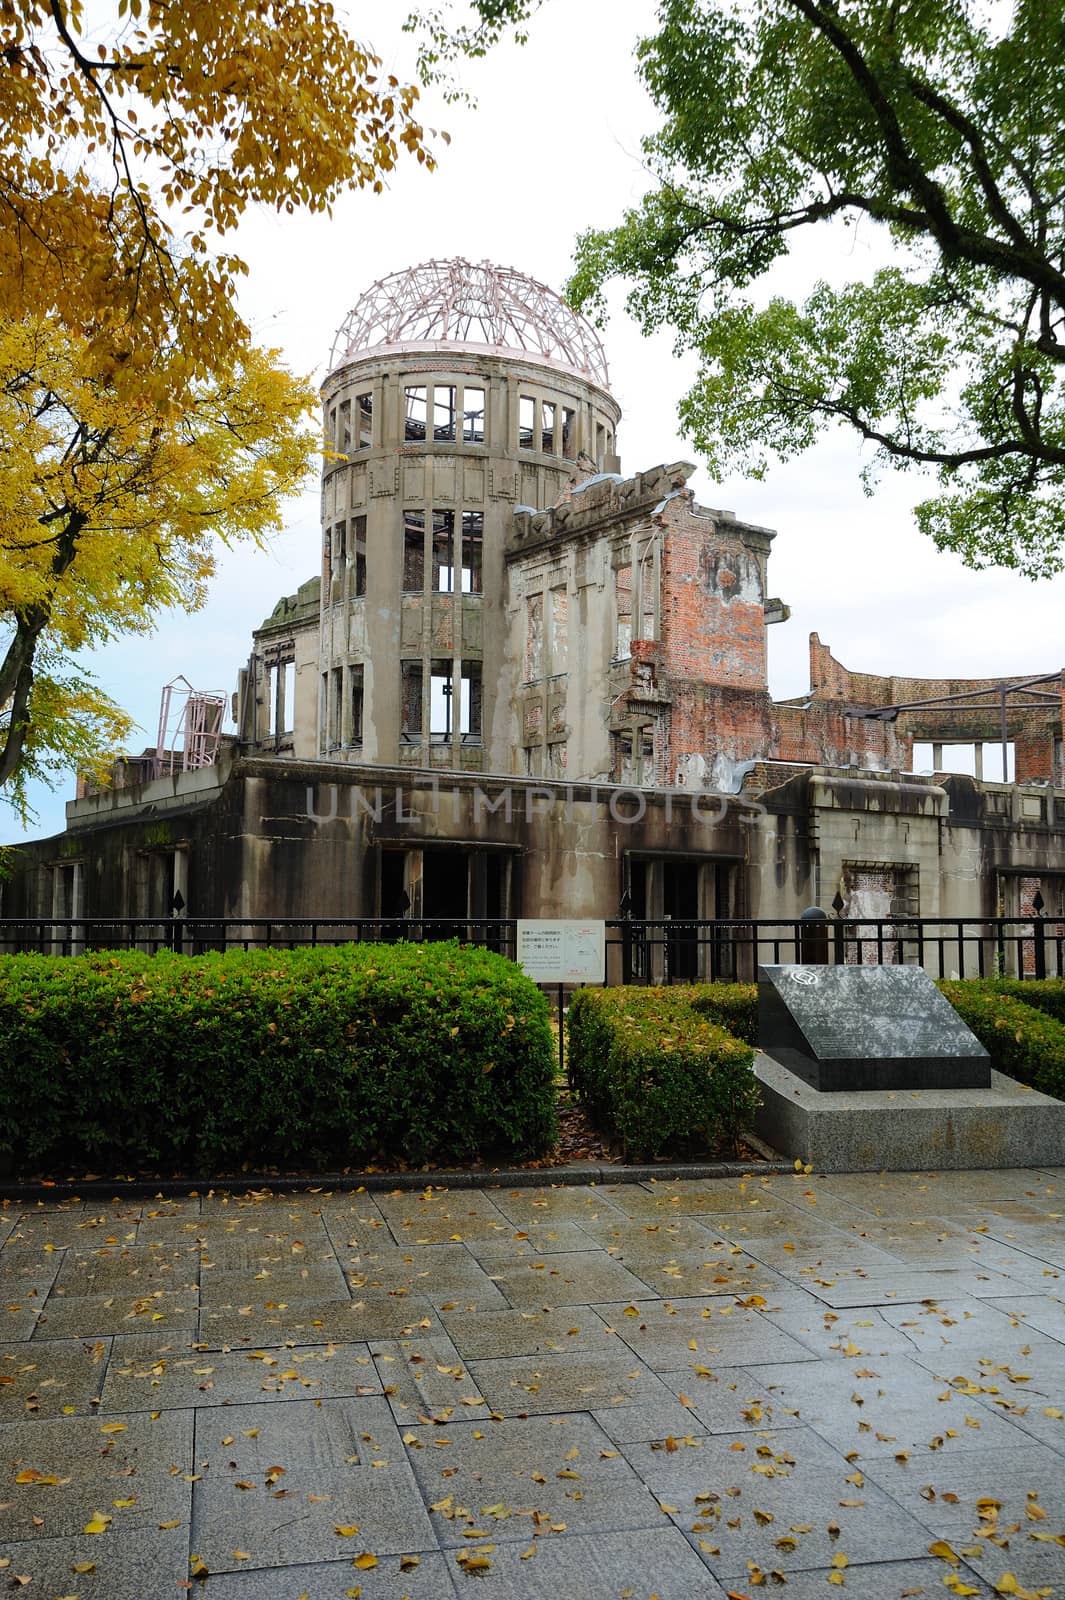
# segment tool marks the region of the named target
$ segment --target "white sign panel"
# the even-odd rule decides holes
[[[517,962],[534,982],[546,984],[571,983],[602,983],[604,978],[605,957],[605,922],[601,920],[579,920],[519,919],[517,923]]]

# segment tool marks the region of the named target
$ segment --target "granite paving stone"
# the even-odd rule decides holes
[[[518,1308],[587,1304],[614,1300],[621,1296],[646,1296],[650,1286],[603,1250],[595,1249],[495,1264],[491,1277],[511,1305]]]
[[[600,1313],[641,1360],[655,1370],[689,1369],[696,1373],[700,1367],[816,1359],[811,1351],[777,1327],[775,1320],[760,1316],[757,1310],[738,1308],[732,1299],[709,1299],[645,1300],[599,1306]]]
[[[625,1214],[600,1186],[555,1186],[543,1185],[511,1189],[499,1188],[488,1191],[496,1207],[518,1228],[566,1222],[581,1226],[589,1219],[608,1218],[624,1221]]]
[[[295,1564],[285,1567],[286,1590],[280,1591],[277,1571],[273,1567],[248,1571],[240,1570],[211,1576],[195,1587],[205,1600],[298,1600],[302,1594],[317,1600],[344,1600],[355,1592],[364,1600],[453,1600],[456,1594],[445,1556],[435,1549],[424,1553],[406,1552],[406,1565],[403,1555],[379,1555],[375,1569],[354,1569],[351,1559],[311,1565]],[[456,1568],[456,1576],[461,1579],[461,1570]]]
[[[923,1559],[852,1563],[844,1570],[845,1586],[843,1592],[860,1595],[862,1600],[898,1600],[902,1597],[920,1596],[927,1600],[951,1592],[942,1589],[943,1577],[950,1572],[959,1572],[961,1581],[974,1598],[992,1596],[994,1591],[963,1562],[957,1567],[927,1558]],[[827,1567],[788,1574],[786,1600],[824,1600],[833,1593],[830,1582],[839,1569]],[[742,1590],[750,1575],[746,1570],[723,1579],[727,1589]]]
[[[622,1347],[610,1355],[588,1356],[580,1354],[557,1356],[517,1357],[470,1362],[470,1372],[492,1411],[505,1416],[605,1410],[635,1405],[650,1409],[671,1404],[673,1396],[660,1379]]]
[[[505,1600],[712,1600],[774,1592],[809,1600],[838,1588],[867,1600],[938,1594],[953,1571],[979,1594],[1065,1588],[1065,1338],[1065,1172],[1032,1172],[797,1175],[601,1184],[273,1194],[269,1190],[5,1208],[0,1223],[0,1555],[0,1578],[46,1600],[182,1600],[192,1589],[212,1600],[455,1600],[473,1590]],[[937,1538],[959,1551],[957,1568],[928,1552]]]
[[[53,1291],[42,1307],[35,1327],[35,1337],[47,1339],[82,1338],[134,1331],[137,1327],[158,1325],[163,1328],[195,1327],[199,1317],[198,1290],[194,1287],[173,1291],[144,1286],[143,1292],[131,1292],[128,1286],[122,1290],[104,1294],[58,1295]]]
[[[826,1305],[814,1302],[800,1310],[788,1306],[772,1313],[773,1324],[822,1359],[831,1363],[833,1359],[861,1363],[869,1357],[912,1353],[913,1344],[904,1332],[894,1326],[874,1309],[833,1311]]]
[[[332,1399],[380,1393],[382,1387],[365,1343],[234,1351],[192,1351],[156,1337],[127,1335],[114,1338],[102,1392],[102,1403],[107,1410],[149,1410],[187,1406],[199,1408],[309,1398]]]
[[[246,1560],[234,1552],[245,1550],[247,1567],[333,1560],[367,1551],[394,1554],[435,1547],[428,1519],[391,1411],[382,1396],[351,1400],[294,1401],[285,1406],[245,1405],[199,1414],[196,1426],[196,1460],[200,1475],[194,1494],[194,1538],[198,1553],[211,1571],[241,1570]]]
[[[447,1421],[456,1413],[467,1420],[482,1420],[490,1414],[476,1382],[450,1339],[437,1331],[408,1339],[392,1341],[374,1341],[370,1347],[377,1374],[397,1423],[405,1427],[414,1422]]]
[[[575,1221],[544,1221],[510,1225],[504,1230],[493,1229],[490,1233],[465,1240],[465,1248],[491,1272],[490,1263],[506,1257],[517,1259],[536,1254],[554,1254],[593,1249],[601,1242]]]
[[[0,1561],[13,1593],[23,1593],[13,1575],[29,1581],[25,1586],[26,1596],[75,1597],[79,1600],[162,1600],[188,1593],[180,1587],[189,1578],[189,1527],[187,1512],[174,1528],[161,1530],[154,1524],[118,1528],[114,1522],[103,1535],[89,1536],[79,1531],[66,1536],[41,1538],[19,1543],[0,1542]]]
[[[616,1342],[614,1333],[594,1310],[586,1307],[561,1309],[464,1312],[440,1312],[440,1318],[461,1356],[467,1360],[497,1356],[531,1355],[542,1351],[561,1352],[612,1349]]]
[[[200,1340],[208,1349],[226,1345],[275,1345],[291,1341],[298,1344],[356,1342],[379,1337],[401,1337],[415,1327],[436,1325],[429,1301],[413,1296],[397,1299],[379,1295],[371,1296],[360,1292],[357,1298],[295,1301],[282,1310],[263,1310],[256,1316],[254,1306],[244,1315],[240,1309],[204,1313],[200,1323]]]
[[[195,1288],[199,1284],[200,1268],[199,1251],[185,1247],[150,1247],[135,1245],[104,1246],[87,1253],[71,1246],[63,1253],[56,1278],[54,1291],[57,1295],[114,1294],[147,1294],[159,1288],[176,1293]]]
[[[879,1457],[893,1458],[906,1451],[913,1466],[939,1467],[939,1459],[996,1448],[1017,1448],[1024,1444],[1012,1420],[989,1407],[978,1411],[969,1398],[906,1355],[890,1355],[870,1361],[863,1358],[849,1365],[844,1376],[828,1362],[811,1368],[788,1366],[759,1368],[757,1373],[779,1410],[792,1406],[798,1419],[845,1455],[854,1450],[862,1462]]]
[[[188,1516],[192,1467],[193,1414],[177,1411],[154,1417],[131,1414],[50,1418],[0,1425],[0,1540],[61,1538],[81,1533],[97,1509],[112,1519],[115,1531],[153,1529],[161,1521]]]
[[[76,1342],[35,1340],[28,1346],[24,1343],[0,1344],[0,1422],[11,1422],[19,1410],[34,1417],[50,1417],[65,1414],[94,1414],[93,1400],[100,1404],[108,1358],[112,1342],[109,1337]]]
[[[704,1215],[715,1217],[729,1215],[748,1216],[754,1213],[777,1213],[785,1208],[786,1203],[777,1200],[754,1183],[727,1179],[692,1179],[675,1182],[661,1182],[645,1185],[609,1185],[598,1191],[624,1215],[633,1218],[664,1221],[669,1218],[684,1215]]]
[[[452,1424],[445,1429],[416,1428],[409,1449],[414,1470],[431,1510],[437,1537],[442,1548],[473,1547],[473,1531],[498,1544],[529,1541],[536,1530],[578,1534],[627,1528],[655,1528],[665,1520],[653,1497],[607,1434],[589,1416],[573,1415],[504,1420],[479,1427],[471,1423]]]
[[[417,1295],[429,1300],[435,1307],[447,1302],[458,1302],[472,1310],[481,1307],[505,1307],[507,1302],[499,1288],[461,1242],[438,1245],[379,1248],[375,1247],[343,1256],[347,1282],[353,1295],[358,1296],[365,1290],[378,1293]]]
[[[1065,1478],[1061,1455],[1028,1439],[1020,1449],[998,1449],[937,1461],[933,1467],[922,1462],[919,1472],[893,1460],[869,1462],[865,1476],[888,1493],[903,1510],[924,1525],[933,1539],[948,1541],[977,1573],[996,1586],[1008,1570],[1020,1586],[1035,1590],[1048,1585],[1055,1594],[1065,1580],[1065,1550],[1055,1540],[1065,1527]],[[1050,1541],[1037,1537],[1050,1534]]]
[[[343,1299],[349,1292],[343,1271],[335,1260],[327,1263],[261,1265],[255,1270],[209,1268],[203,1271],[200,1289],[200,1304],[205,1311],[225,1310],[251,1302],[255,1305],[276,1307],[281,1301]]]
[[[756,1434],[696,1436],[672,1453],[641,1444],[623,1446],[624,1454],[676,1524],[690,1534],[716,1574],[743,1572],[749,1560],[765,1574],[776,1569],[786,1575],[813,1567],[829,1567],[837,1549],[856,1562],[925,1555],[929,1538],[920,1520],[900,1510],[884,1492],[869,1484],[848,1460],[811,1430],[802,1427]]]
[[[476,1573],[477,1593],[491,1596],[495,1600],[612,1600],[617,1596],[631,1596],[635,1600],[654,1595],[660,1600],[723,1600],[725,1591],[705,1567],[688,1542],[673,1528],[555,1536],[539,1534],[525,1547],[513,1543],[497,1544],[489,1557],[490,1568]],[[457,1593],[468,1594],[472,1585],[459,1579]]]

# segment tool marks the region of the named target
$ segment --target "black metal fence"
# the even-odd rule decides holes
[[[606,922],[606,981],[613,983],[664,984],[702,980],[751,980],[759,963],[888,964],[921,965],[935,977],[964,978],[1006,975],[1020,978],[1065,977],[1065,923],[1044,917],[843,919],[824,917],[820,919],[738,919],[702,921],[611,919]],[[195,956],[210,951],[452,939],[483,945],[513,958],[517,949],[514,919],[318,918],[211,918],[178,916],[155,918],[0,918],[0,953],[34,952],[69,956],[109,950],[174,951]]]

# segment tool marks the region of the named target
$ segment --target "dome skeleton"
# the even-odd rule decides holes
[[[330,356],[330,372],[374,347],[438,341],[519,352],[569,368],[605,387],[609,381],[605,353],[596,331],[550,288],[512,269],[455,259],[430,261],[379,279],[360,299],[338,330]]]

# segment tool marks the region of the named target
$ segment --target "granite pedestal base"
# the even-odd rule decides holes
[[[781,1154],[812,1164],[819,1172],[910,1171],[1065,1166],[1065,1102],[1055,1100],[992,1071],[990,1088],[819,1092],[771,1056],[759,1053],[755,1066],[764,1101],[754,1127],[759,1136]]]

